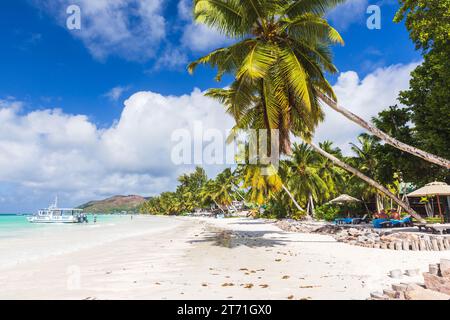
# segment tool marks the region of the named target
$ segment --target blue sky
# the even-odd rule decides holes
[[[161,165],[168,160],[163,157],[158,161],[146,161],[154,158],[155,152],[167,152],[166,148],[157,144],[164,142],[163,127],[156,133],[149,131],[146,139],[142,141],[146,129],[135,133],[121,129],[146,124],[145,128],[152,127],[155,119],[160,119],[157,125],[177,123],[188,126],[191,121],[210,119],[220,122],[220,113],[206,109],[211,103],[201,97],[201,91],[213,86],[226,86],[230,79],[226,77],[220,85],[213,80],[214,72],[206,68],[200,68],[193,77],[184,70],[187,62],[229,41],[214,31],[192,24],[188,0],[99,0],[95,1],[37,0],[0,1],[0,122],[0,150],[7,154],[0,157],[0,212],[31,210],[48,202],[57,192],[70,206],[86,200],[121,193],[138,193],[149,195],[175,187],[175,176],[184,169]],[[398,91],[407,87],[409,73],[420,60],[420,55],[414,49],[403,24],[393,24],[392,19],[398,7],[397,1],[350,0],[329,14],[330,22],[342,33],[346,46],[334,48],[335,62],[341,73],[330,78],[341,100],[367,118],[395,101]],[[69,31],[65,25],[66,9],[69,4],[77,4],[81,7],[82,29]],[[369,30],[366,26],[366,7],[371,4],[381,5],[382,30]],[[113,155],[105,161],[95,151],[105,148],[103,154],[108,153],[108,146],[131,148],[132,140],[141,142],[127,151],[136,162]],[[327,129],[319,129],[318,139],[337,137],[334,131],[339,121],[347,121],[330,114]],[[358,128],[344,130],[336,142],[344,148],[357,134]],[[189,114],[178,113],[174,105],[185,105],[202,110],[196,119]],[[78,189],[67,187],[63,180],[57,177],[63,174],[81,181]],[[59,153],[70,152],[81,161],[69,165],[67,158],[59,159]],[[145,148],[147,143],[150,154],[143,154],[141,148]],[[143,111],[138,116],[134,114],[142,105]],[[170,112],[153,115],[164,110],[166,105]],[[30,135],[24,143],[23,131]],[[128,124],[129,119],[136,119],[137,123]],[[93,181],[88,178],[101,172]],[[134,165],[145,161],[148,165]],[[86,145],[93,148],[85,151]],[[145,123],[145,117],[152,118]],[[118,177],[111,182],[111,176]]]

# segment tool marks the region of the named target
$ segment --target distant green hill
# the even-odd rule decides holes
[[[86,212],[91,213],[119,213],[124,211],[129,212],[137,212],[139,208],[146,200],[144,197],[135,195],[122,196],[118,195],[103,200],[91,201],[79,206],[78,208],[82,209]]]

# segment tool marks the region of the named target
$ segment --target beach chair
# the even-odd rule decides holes
[[[370,220],[368,220],[368,215],[366,214],[361,218],[353,218],[352,223],[353,224],[357,224],[366,223]]]
[[[357,217],[353,218],[339,218],[334,220],[334,222],[336,225],[353,224],[359,224],[363,222],[367,222],[368,216],[367,214],[361,218]]]
[[[379,229],[379,228],[383,228],[385,225],[385,223],[389,221],[388,219],[378,218],[379,219],[375,219],[372,221],[373,227]]]
[[[339,225],[352,224],[353,218],[338,218],[334,220],[334,224]]]
[[[397,228],[409,226],[413,226],[412,218],[411,216],[407,216],[400,220],[392,219],[375,219],[377,220],[381,220],[376,222],[376,227],[375,224],[374,225],[375,228]],[[383,220],[385,221],[380,221]]]

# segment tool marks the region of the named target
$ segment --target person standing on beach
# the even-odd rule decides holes
[[[97,216],[95,213],[93,218],[94,224],[95,224],[97,220]]]

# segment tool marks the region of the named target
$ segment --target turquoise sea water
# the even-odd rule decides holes
[[[31,223],[27,221],[27,215],[4,214],[0,214],[0,239],[4,238],[15,237],[24,234],[43,231],[46,229],[50,228],[67,227],[67,225],[59,224],[45,224]],[[121,220],[130,219],[130,216],[118,215],[97,215],[97,220],[96,224],[101,225],[110,222]],[[88,224],[93,225],[93,215],[88,215]]]
[[[77,224],[48,224],[28,223],[27,216],[7,215],[0,215],[0,269],[11,267],[29,261],[72,252],[83,249],[90,249],[112,241],[119,241],[126,238],[158,231],[164,232],[164,230],[170,229],[179,224],[179,221],[165,217],[143,216],[135,215],[132,220],[130,215],[97,215],[97,221],[94,225],[92,215],[88,215],[89,223]]]

